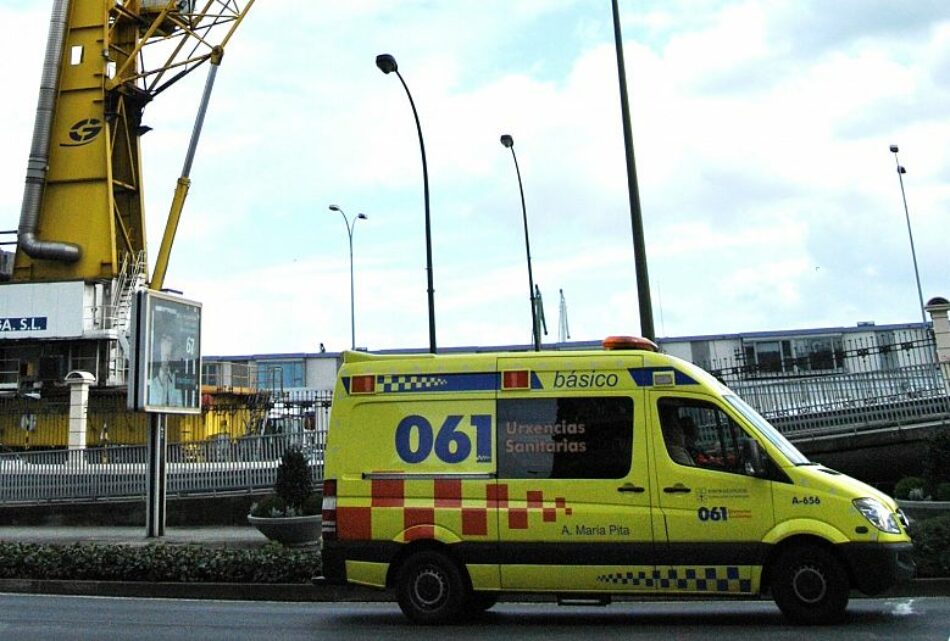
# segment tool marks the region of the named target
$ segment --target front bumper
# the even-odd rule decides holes
[[[840,548],[848,565],[849,573],[854,583],[853,587],[868,595],[879,594],[899,583],[911,580],[915,576],[916,567],[912,557],[912,544],[908,542],[891,544],[869,543],[855,543],[842,545]]]

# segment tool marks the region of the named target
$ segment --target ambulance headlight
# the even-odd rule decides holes
[[[872,498],[862,498],[853,500],[853,504],[860,513],[876,528],[884,532],[895,534],[901,534],[899,525],[896,517],[884,504],[877,500]]]

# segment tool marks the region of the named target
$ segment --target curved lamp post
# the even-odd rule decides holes
[[[358,220],[367,220],[368,218],[365,214],[360,213],[353,219],[352,224],[342,209],[336,205],[330,205],[329,210],[338,212],[342,215],[346,225],[348,235],[349,247],[350,269],[351,319],[351,347],[354,351],[356,347],[355,340],[355,314],[354,291],[354,271],[353,248],[353,235],[356,224]]]
[[[619,80],[622,120],[627,170],[628,189],[631,217],[641,330],[642,336],[655,341],[655,335],[643,223],[635,161],[626,78],[619,11],[617,0],[612,0],[612,6],[617,64]]]
[[[537,315],[537,302],[533,280],[529,237],[525,201],[520,170],[514,148],[514,142],[512,136],[506,134],[501,136],[500,141],[503,146],[510,149],[512,154],[517,174],[523,217],[529,284],[529,298],[531,306],[532,326],[532,338],[535,351],[540,351],[540,330]]]
[[[927,323],[920,279],[912,231],[906,197],[903,180],[903,176],[906,172],[905,168],[899,163],[898,156],[899,147],[892,144],[889,149],[894,154],[900,185],[911,250],[921,314],[923,324],[925,327]]]
[[[413,113],[417,129],[421,153],[424,189],[425,223],[426,249],[429,334],[430,352],[436,354],[436,344],[433,279],[431,233],[429,189],[426,156],[422,132],[418,114],[410,91],[398,69],[395,58],[389,54],[381,54],[376,57],[376,65],[383,73],[388,74],[395,72],[403,86],[410,103]]]

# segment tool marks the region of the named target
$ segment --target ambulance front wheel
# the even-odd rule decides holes
[[[849,595],[849,583],[846,571],[839,560],[828,550],[822,547],[809,545],[789,548],[782,553],[775,563],[771,587],[774,600],[785,616],[796,624],[824,624],[836,622],[843,618]]]
[[[399,605],[404,614],[414,622],[424,624],[439,624],[457,620],[468,597],[466,584],[456,563],[442,553],[433,551],[421,551],[408,558],[399,571],[396,580],[396,594]]]

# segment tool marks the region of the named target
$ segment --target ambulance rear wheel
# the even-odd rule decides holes
[[[452,560],[442,553],[433,551],[423,551],[410,556],[400,569],[396,579],[396,594],[399,605],[404,614],[414,622],[424,624],[439,624],[457,620],[468,598],[468,591],[460,570]]]
[[[808,625],[834,623],[842,619],[848,603],[849,593],[849,582],[846,571],[840,562],[830,551],[818,546],[797,546],[784,551],[776,561],[771,585],[773,598],[785,616],[794,623]]]

